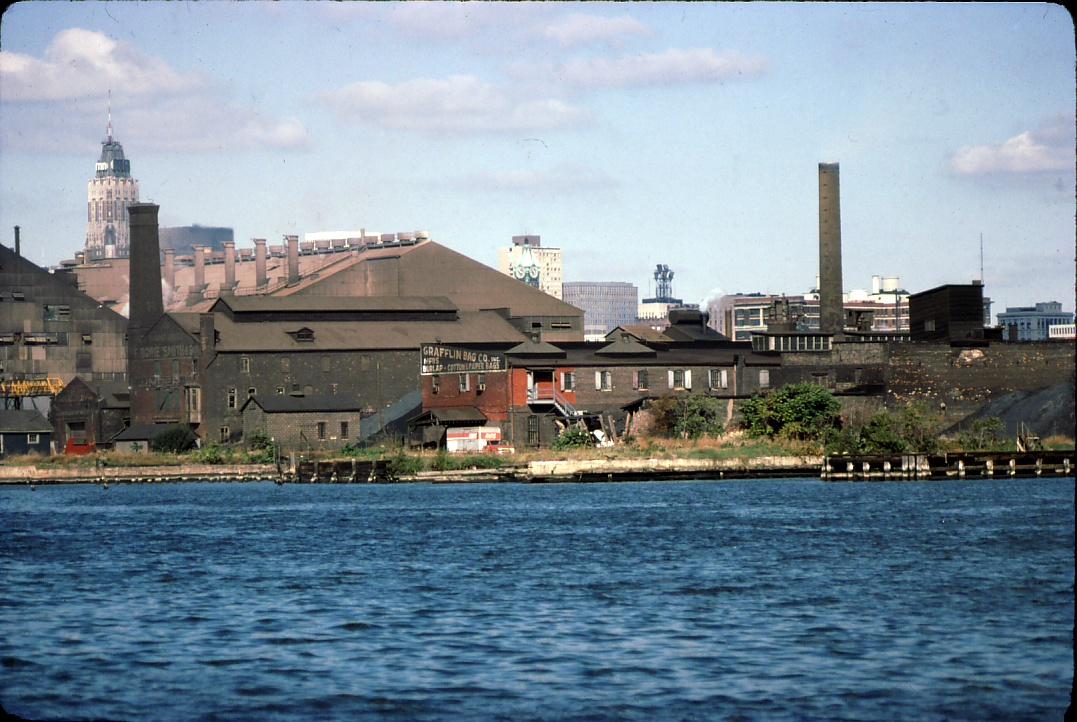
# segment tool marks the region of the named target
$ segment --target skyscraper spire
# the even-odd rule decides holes
[[[108,92],[107,121],[107,138],[109,143],[111,143],[113,134],[112,130],[111,115],[111,89],[109,88]]]

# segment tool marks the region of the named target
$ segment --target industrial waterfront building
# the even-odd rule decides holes
[[[498,270],[512,277],[559,299],[563,298],[563,254],[560,248],[545,247],[541,245],[541,237],[537,235],[513,235],[511,246],[498,249]]]

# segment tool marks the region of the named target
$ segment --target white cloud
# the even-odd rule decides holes
[[[471,76],[459,75],[441,79],[416,79],[393,85],[378,81],[361,81],[321,95],[321,99],[342,117],[359,119],[387,128],[429,132],[450,132],[467,133],[551,129],[578,125],[588,120],[586,112],[555,98],[532,100],[514,97],[500,88]]]
[[[581,14],[572,14],[552,22],[543,29],[543,35],[556,41],[565,47],[597,42],[618,42],[630,37],[637,37],[649,35],[651,31],[644,24],[627,15],[616,17],[610,17]]]
[[[997,145],[965,146],[951,156],[950,169],[958,175],[977,176],[1000,174],[1017,175],[1056,172],[1073,172],[1075,164],[1074,137],[1074,128],[1072,115],[1067,121],[1064,116],[1053,119],[1036,130],[1023,132]]]
[[[607,190],[617,187],[617,181],[598,170],[575,164],[561,164],[545,170],[528,170],[472,174],[450,181],[448,185],[465,190],[495,192],[537,192],[556,195],[598,190]]]
[[[206,85],[205,79],[198,74],[184,74],[175,70],[162,60],[145,55],[132,46],[118,42],[103,34],[78,28],[72,28],[59,32],[45,50],[42,59],[7,51],[0,51],[0,96],[5,102],[46,101],[91,97],[104,94],[109,88],[120,89],[127,95],[157,95],[190,91]]]
[[[237,104],[205,76],[177,73],[165,61],[141,53],[138,49],[95,32],[75,28],[59,32],[40,58],[0,51],[0,110],[4,119],[0,129],[0,142],[5,150],[70,153],[95,153],[103,135],[107,91],[112,88],[115,136],[133,156],[156,151],[208,151],[262,148],[293,151],[310,145],[308,132],[299,119],[266,117],[252,107]]]
[[[718,53],[709,48],[696,49],[671,49],[658,53],[629,55],[614,59],[592,58],[570,60],[554,68],[552,72],[560,81],[573,87],[589,89],[678,85],[692,83],[712,83],[758,77],[766,71],[768,63],[762,58],[746,56],[733,51]]]

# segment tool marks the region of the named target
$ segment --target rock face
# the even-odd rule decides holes
[[[991,400],[956,426],[955,430],[963,428],[974,420],[992,417],[1001,418],[1005,424],[1007,435],[1016,435],[1019,423],[1024,422],[1033,433],[1043,438],[1053,435],[1073,437],[1075,425],[1074,396],[1075,384],[1071,381],[1032,391],[1011,391]]]

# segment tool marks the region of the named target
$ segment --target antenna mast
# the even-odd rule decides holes
[[[985,279],[984,278],[983,249],[983,235],[981,231],[980,236],[980,280],[982,285]]]
[[[111,107],[111,90],[109,87],[108,92],[107,119],[107,134],[108,142],[112,143],[112,138]]]

